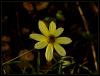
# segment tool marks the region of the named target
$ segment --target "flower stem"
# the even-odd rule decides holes
[[[40,68],[40,51],[38,51],[38,55],[37,62],[37,74],[39,74]]]
[[[60,61],[59,67],[58,74],[62,74],[62,62]]]

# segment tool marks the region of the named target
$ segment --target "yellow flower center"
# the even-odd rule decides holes
[[[52,35],[51,35],[47,38],[49,38],[48,41],[50,43],[54,43],[56,38]]]

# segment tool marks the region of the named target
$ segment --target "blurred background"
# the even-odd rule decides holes
[[[66,50],[68,56],[70,56],[74,57],[76,63],[79,64],[83,64],[87,66],[92,72],[96,72],[95,63],[96,62],[99,64],[98,56],[99,58],[98,52],[99,54],[99,42],[98,38],[99,26],[99,3],[97,2],[54,2],[38,2],[34,1],[32,2],[2,2],[1,5],[1,29],[1,62],[3,63],[18,56],[19,54],[23,53],[23,50],[27,51],[26,52],[30,50],[34,47],[35,41],[30,39],[29,36],[32,32],[40,33],[40,32],[38,28],[38,21],[41,20],[42,20],[48,24],[49,22],[53,20],[56,22],[58,28],[59,27],[63,27],[64,29],[64,33],[61,35],[64,36],[69,37],[72,39],[72,43],[68,45],[64,46],[66,45],[63,46]],[[31,62],[25,67],[29,67],[27,73],[30,74],[30,68],[34,67],[35,69],[37,64],[36,63],[37,53],[34,51],[32,51],[32,52],[21,58],[16,60],[20,61],[24,61],[24,63],[21,63],[17,62],[14,64],[8,64],[2,67],[2,74],[20,74],[22,73],[21,69],[24,67],[20,67],[24,64],[27,64],[26,62]],[[44,48],[42,52],[41,50],[41,66],[44,67],[50,66],[53,65],[53,62],[49,64],[46,64],[45,56],[44,55],[45,50]],[[93,48],[91,48],[91,41],[92,43],[96,54],[96,58],[94,61],[93,51],[92,53]],[[80,74],[86,74],[89,72],[84,71],[80,71]],[[64,72],[67,74],[69,74],[69,73],[65,68]],[[79,7],[80,7],[83,13],[82,15],[80,12]],[[51,72],[50,73],[50,74],[54,74],[57,72],[55,71]],[[91,33],[87,34],[87,32],[88,31]],[[83,16],[85,18],[85,22],[83,18]],[[88,27],[88,30],[85,28]],[[47,69],[49,68],[44,68]],[[86,21],[86,25],[85,23]]]

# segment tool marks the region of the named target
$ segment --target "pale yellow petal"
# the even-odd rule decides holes
[[[56,51],[59,55],[64,56],[66,55],[66,52],[64,48],[60,45],[56,43],[54,43],[54,47]]]
[[[61,35],[63,33],[64,29],[65,28],[60,28],[62,27],[58,28],[54,34],[55,37],[57,37]]]
[[[38,25],[39,29],[43,35],[48,36],[49,35],[49,31],[45,23],[41,20],[39,20]]]
[[[70,44],[72,42],[71,38],[67,37],[58,37],[60,38],[56,38],[56,43],[63,44]]]
[[[47,41],[47,37],[44,36],[40,34],[32,33],[34,34],[30,34],[29,37],[35,40],[40,41]]]
[[[42,49],[46,47],[48,43],[46,42],[37,42],[34,47],[36,49]]]
[[[47,48],[46,49],[45,55],[46,59],[48,62],[52,60],[53,56],[53,45],[52,44],[48,44]]]
[[[56,25],[54,21],[51,21],[49,27],[50,34],[54,34],[56,30]]]

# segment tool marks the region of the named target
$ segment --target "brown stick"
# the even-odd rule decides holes
[[[76,2],[77,6],[78,4],[78,9],[84,23],[84,26],[87,33],[88,35],[90,33],[88,27],[88,22],[86,20],[81,8],[79,5],[79,2]],[[96,71],[98,71],[98,67],[96,59],[96,55],[94,46],[92,40],[91,43],[91,47],[94,60],[94,63]]]
[[[10,60],[3,63],[2,65],[4,65],[20,57],[32,51],[33,51],[33,49],[20,55]]]

